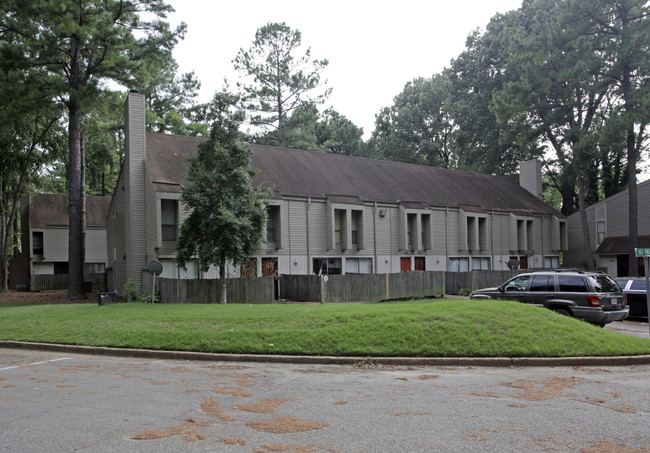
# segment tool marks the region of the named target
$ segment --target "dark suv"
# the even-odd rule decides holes
[[[614,321],[623,320],[628,316],[629,310],[625,296],[618,284],[607,274],[596,272],[557,270],[538,271],[519,274],[498,287],[478,290],[471,293],[470,299],[499,299],[512,300],[548,308],[562,314],[575,317],[602,326]]]

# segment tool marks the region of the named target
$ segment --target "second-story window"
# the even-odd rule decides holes
[[[174,200],[161,199],[161,225],[162,241],[176,241],[177,223],[177,210],[178,202]]]

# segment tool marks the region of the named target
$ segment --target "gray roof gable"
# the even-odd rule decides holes
[[[272,189],[276,194],[339,199],[346,196],[353,196],[367,202],[417,204],[426,206],[457,207],[470,211],[507,211],[522,214],[543,213],[563,216],[509,178],[505,177],[419,165],[262,145],[250,145],[253,151],[252,167],[258,171],[253,181],[260,187]],[[188,159],[196,154],[197,146],[206,139],[151,133],[147,133],[147,152],[146,165],[157,190],[165,192],[175,192],[188,183],[186,176],[189,166]]]
[[[31,228],[62,227],[68,227],[69,223],[68,204],[68,195],[64,194],[36,194],[29,197],[29,223]],[[86,225],[89,227],[106,227],[106,218],[111,197],[107,196],[86,196]]]

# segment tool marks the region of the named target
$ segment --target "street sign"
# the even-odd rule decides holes
[[[650,256],[650,248],[646,247],[647,248],[636,248],[635,250],[637,258],[638,257],[646,257]]]

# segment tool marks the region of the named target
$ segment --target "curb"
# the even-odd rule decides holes
[[[248,354],[229,354],[121,348],[99,347],[13,341],[0,341],[0,348],[51,351],[55,352],[123,357],[155,359],[209,361],[276,363],[325,365],[360,365],[369,364],[409,366],[464,366],[487,367],[539,367],[562,366],[625,366],[650,364],[650,355],[603,357],[569,357],[547,358],[523,357],[409,357],[353,357],[319,356],[264,355]]]

